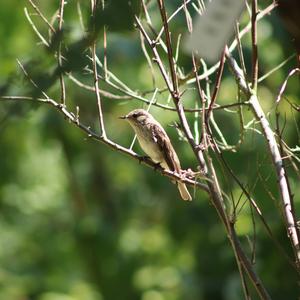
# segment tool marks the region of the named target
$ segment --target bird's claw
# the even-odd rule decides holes
[[[154,163],[154,168],[155,172],[157,169],[162,168],[160,163]]]
[[[139,156],[139,157],[138,160],[139,158],[139,163],[151,160],[149,156]]]

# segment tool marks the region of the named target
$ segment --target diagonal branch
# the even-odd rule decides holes
[[[208,192],[208,186],[195,180],[181,175],[171,171],[166,170],[162,168],[155,163],[150,159],[146,157],[140,156],[133,151],[118,144],[109,139],[98,134],[88,126],[82,123],[77,116],[66,108],[56,101],[50,98],[37,98],[25,96],[0,96],[1,101],[31,101],[37,103],[49,105],[55,109],[61,114],[71,123],[77,127],[85,133],[88,137],[92,139],[100,142],[108,146],[114,150],[122,153],[134,159],[140,163],[149,167],[158,172],[162,175],[167,177],[171,179],[182,182],[190,186],[196,187],[204,191]],[[203,177],[200,179],[204,179]]]
[[[28,1],[31,5],[33,8],[41,18],[48,26],[52,32],[53,33],[57,32],[56,31],[55,29],[52,25],[43,14],[40,10],[38,6],[35,4],[33,0],[28,0]]]

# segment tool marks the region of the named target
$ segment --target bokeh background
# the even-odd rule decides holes
[[[149,300],[242,299],[240,279],[234,256],[223,228],[205,192],[191,190],[195,200],[188,204],[180,200],[176,187],[158,173],[117,152],[89,138],[49,106],[29,102],[0,101],[0,299],[15,300],[132,300],[136,299]],[[33,12],[28,2],[21,0],[1,1],[0,20],[0,95],[32,95],[36,92],[17,66],[16,57],[24,64],[31,75],[54,100],[60,97],[59,80],[53,76],[56,64],[53,54],[40,43],[24,15],[24,6]],[[274,234],[288,255],[292,255],[280,213],[276,181],[263,138],[254,130],[248,130],[237,152],[225,151],[224,156],[238,177],[252,192]],[[108,68],[134,90],[144,91],[153,90],[151,74],[140,46],[139,33],[132,28],[131,18],[126,8],[116,9],[112,6],[105,19],[108,23]],[[286,258],[280,253],[257,219],[255,233],[249,207],[247,203],[239,214],[236,226],[247,251],[251,255],[251,243],[256,239],[255,266],[273,299],[296,299],[298,295],[297,274]],[[259,23],[259,53],[260,75],[264,74],[295,53],[290,38],[277,14],[273,12]],[[104,116],[108,137],[125,146],[132,144],[133,132],[118,116],[143,105],[135,100],[122,101],[103,98]],[[82,89],[66,78],[68,108],[74,111],[78,104],[82,122],[97,129],[96,99],[93,93]],[[174,127],[167,126],[178,119],[176,114],[154,108],[150,110],[167,130],[185,168],[196,169],[197,164],[187,143],[179,139]],[[265,110],[274,113],[274,103],[281,84],[296,62],[293,58],[259,85],[259,96]],[[65,5],[64,37],[68,49],[78,48],[83,35],[77,12],[77,1],[71,0]],[[234,145],[239,141],[240,125],[236,110],[216,112],[215,118],[229,144]],[[284,137],[291,148],[299,147],[299,113],[292,110],[286,101],[281,102],[282,121],[286,120]],[[234,80],[226,67],[218,104],[235,103],[237,92]],[[82,71],[88,52],[69,51],[76,58],[69,67],[80,80],[93,85],[92,75]],[[223,190],[238,199],[242,193],[221,166],[216,164]],[[299,105],[299,78],[290,78],[285,94],[290,101]],[[59,1],[37,1],[41,10],[50,20],[58,8]],[[171,25],[174,36],[187,30],[183,13]],[[296,205],[299,209],[300,186],[297,177],[291,170],[290,175]],[[249,34],[242,40],[247,67],[251,61],[251,40]],[[193,106],[198,93],[191,88],[184,96],[186,106]],[[155,27],[159,29],[159,14],[154,0],[149,7]],[[84,22],[87,27],[90,14],[88,1],[80,1]],[[191,68],[191,59],[183,53],[179,60],[187,73]],[[47,37],[47,28],[39,18],[32,16],[36,24]],[[167,1],[167,9],[172,13],[181,1]],[[99,58],[103,57],[102,37],[99,33]],[[163,87],[163,82],[157,71],[156,81],[157,87]],[[258,1],[262,9],[272,1]],[[168,98],[165,93],[157,95],[160,101]],[[245,25],[248,19],[246,12],[240,23]],[[136,144],[134,149],[142,155],[141,149]],[[251,114],[245,109],[246,121]],[[259,174],[266,182],[257,180]],[[270,199],[270,190],[275,200]]]

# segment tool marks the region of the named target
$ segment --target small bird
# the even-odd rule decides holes
[[[167,134],[163,128],[158,121],[156,121],[152,115],[146,111],[142,109],[135,109],[126,115],[119,118],[127,120],[135,132],[140,145],[143,150],[155,163],[159,163],[161,167],[167,170],[174,171],[180,175],[181,169],[180,162],[176,153]],[[185,184],[181,182],[177,182],[178,189],[183,200],[187,200],[191,201],[192,198]]]

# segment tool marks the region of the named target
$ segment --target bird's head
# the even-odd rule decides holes
[[[140,109],[136,109],[126,114],[128,115],[121,116],[120,119],[124,119],[128,121],[132,126],[144,125],[146,122],[153,119],[152,115],[147,112],[146,110]]]

